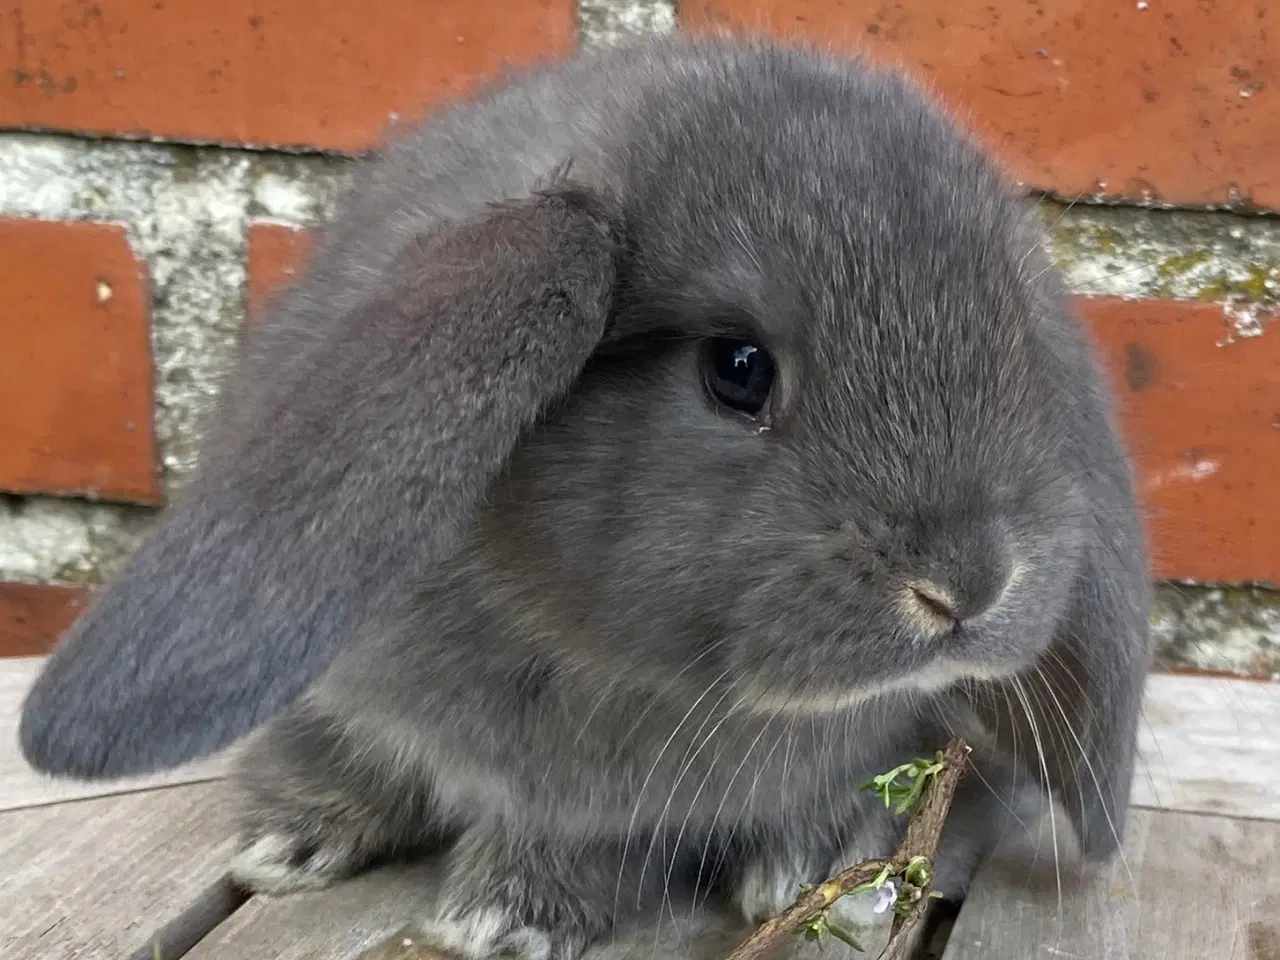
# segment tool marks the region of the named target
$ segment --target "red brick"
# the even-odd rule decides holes
[[[0,582],[0,657],[36,656],[48,653],[88,602],[89,592],[85,588],[5,582]]]
[[[297,280],[299,270],[310,251],[311,235],[307,230],[278,224],[258,223],[250,226],[248,233],[248,257],[247,270],[248,304],[250,319],[260,316],[271,295],[280,288]]]
[[[351,151],[369,148],[390,120],[417,114],[428,104],[467,89],[509,65],[569,51],[575,39],[575,0],[380,0],[220,0],[200,3],[174,0],[48,0],[16,6],[0,31],[0,71],[6,77],[0,97],[0,125],[191,141],[303,147]]]
[[[1066,195],[1097,194],[1134,199],[1148,197],[1185,205],[1220,204],[1239,196],[1261,208],[1280,209],[1280,7],[1267,0],[1031,0],[1011,4],[972,0],[682,0],[681,18],[693,27],[715,24],[814,38],[908,68],[961,112],[1028,185]]]
[[[1137,466],[1152,539],[1153,565],[1161,577],[1207,581],[1280,583],[1280,498],[1276,494],[1276,480],[1280,475],[1280,323],[1264,321],[1263,334],[1247,338],[1235,335],[1222,306],[1205,303],[1082,298],[1079,306],[1101,342],[1122,404],[1124,425]]]
[[[0,491],[72,495],[151,504],[161,501],[153,423],[152,374],[149,311],[144,266],[133,255],[122,227],[104,224],[0,220],[0,409]]]

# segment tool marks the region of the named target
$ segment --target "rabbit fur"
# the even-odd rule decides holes
[[[434,941],[478,959],[509,948],[526,957],[571,960],[626,917],[677,896],[724,891],[752,921],[782,909],[805,883],[892,848],[904,825],[858,785],[962,731],[975,746],[975,772],[962,782],[937,862],[939,889],[957,897],[1008,826],[1036,816],[1047,791],[1061,799],[1086,857],[1113,856],[1123,835],[1148,647],[1146,551],[1128,461],[1096,354],[1043,250],[1035,220],[976,141],[908,80],[852,58],[776,41],[671,35],[528,69],[448,107],[358,166],[354,182],[301,279],[246,341],[191,488],[53,653],[25,706],[21,743],[34,766],[59,775],[104,778],[170,767],[252,734],[238,772],[246,813],[234,874],[255,889],[278,892],[325,885],[390,857],[440,849],[448,864],[444,894],[423,913]],[[708,353],[727,341],[764,348],[776,369],[766,405],[754,415],[726,407],[707,387]]]

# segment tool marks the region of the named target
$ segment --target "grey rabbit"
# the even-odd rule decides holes
[[[569,960],[666,896],[723,894],[753,921],[784,907],[804,883],[891,848],[904,825],[859,784],[962,731],[974,744],[975,774],[964,779],[936,868],[940,890],[958,898],[1005,830],[1057,795],[1088,858],[1112,857],[1124,832],[1148,649],[1146,543],[1127,456],[1099,359],[1043,249],[1035,217],[978,143],[908,79],[845,56],[775,40],[672,35],[529,68],[445,108],[365,162],[301,280],[246,339],[190,489],[58,646],[26,701],[20,740],[31,764],[52,774],[97,779],[169,768],[252,734],[238,770],[246,815],[233,873],[252,888],[274,892],[325,885],[392,857],[442,850],[449,882],[425,919],[435,941],[476,959],[511,948],[524,957]]]

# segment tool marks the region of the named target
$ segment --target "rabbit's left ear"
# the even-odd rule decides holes
[[[605,332],[615,278],[613,219],[600,199],[561,183],[551,190],[419,237],[384,275],[385,286],[350,312],[319,304],[319,323],[292,331],[296,317],[275,317],[271,333],[290,348],[275,355],[290,362],[273,367],[259,359],[248,360],[226,388],[250,399],[211,439],[193,486],[54,650],[25,702],[19,736],[27,761],[44,773],[85,778],[119,777],[175,766],[228,745],[295,700],[379,606],[410,588],[416,574],[451,555],[492,479],[503,469],[523,433],[572,387]],[[304,277],[300,292],[308,296],[321,287]]]

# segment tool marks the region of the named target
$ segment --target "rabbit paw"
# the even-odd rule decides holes
[[[268,831],[246,843],[233,857],[229,866],[231,876],[234,881],[258,893],[279,894],[323,888],[353,872],[360,859],[356,846],[336,839],[314,844],[301,836]]]
[[[733,902],[744,919],[754,926],[777,916],[793,904],[800,895],[802,887],[817,883],[836,875],[847,866],[864,858],[855,854],[838,857],[835,862],[817,865],[816,856],[790,851],[777,851],[750,861],[741,866],[733,893]],[[861,939],[865,936],[873,936],[876,929],[885,925],[885,917],[876,913],[876,898],[874,894],[863,893],[855,896],[846,896],[833,905],[830,912],[832,918]]]
[[[596,871],[577,857],[535,838],[508,835],[503,829],[495,825],[468,830],[451,852],[440,904],[420,928],[425,940],[442,949],[471,960],[484,960],[499,954],[513,953],[522,960],[576,960],[586,949],[609,932],[612,922],[613,886],[607,879],[616,875],[612,866]]]
[[[421,935],[425,940],[438,948],[470,960],[484,960],[499,955],[512,955],[520,960],[576,960],[585,950],[587,938],[584,933],[561,927],[555,930],[532,924],[504,907],[488,906],[446,912],[421,924]]]
[[[759,924],[783,911],[797,899],[804,884],[813,882],[815,872],[808,858],[802,856],[763,857],[744,864],[733,892],[733,902],[748,923]]]

